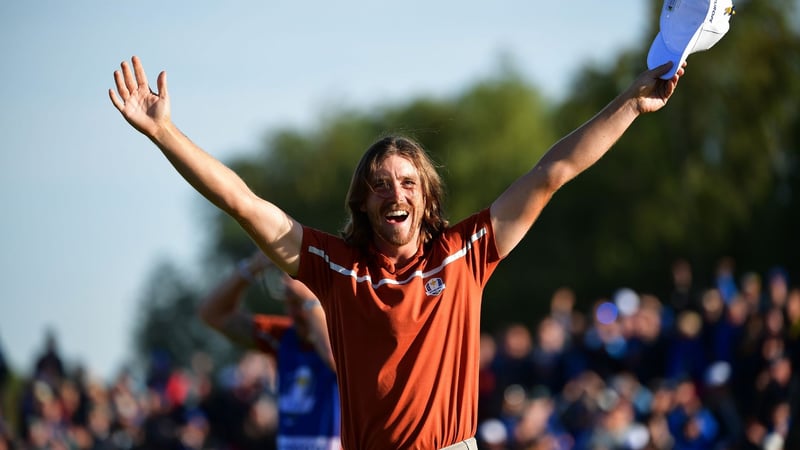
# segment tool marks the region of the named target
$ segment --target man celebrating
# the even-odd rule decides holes
[[[685,69],[681,66],[670,80],[659,79],[673,66],[671,62],[645,72],[595,116],[556,143],[533,168],[516,180],[489,206],[451,227],[442,214],[442,181],[421,145],[405,137],[386,136],[369,147],[355,170],[346,199],[350,219],[340,238],[299,223],[277,206],[255,195],[238,175],[186,138],[171,120],[166,72],[159,73],[156,92],[151,91],[141,60],[135,57],[113,73],[117,90],[108,90],[112,102],[126,120],[156,145],[178,171],[204,197],[238,221],[263,252],[284,271],[306,284],[319,298],[324,308],[340,386],[342,410],[342,443],[346,450],[476,448],[479,328],[482,290],[499,262],[520,242],[556,191],[603,156],[639,115],[655,111],[666,105]]]

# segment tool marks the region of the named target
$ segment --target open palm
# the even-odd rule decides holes
[[[114,78],[117,90],[109,89],[109,94],[111,101],[129,123],[135,128],[146,135],[152,137],[165,124],[170,121],[170,103],[167,90],[166,73],[161,71],[157,80],[158,93],[154,92],[150,89],[144,69],[139,58],[134,56],[132,60],[133,69],[127,62],[121,62],[121,70],[114,71]]]

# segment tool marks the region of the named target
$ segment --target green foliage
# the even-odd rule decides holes
[[[256,159],[242,158],[228,163],[258,194],[279,205],[303,223],[334,233],[340,230],[346,219],[344,200],[353,171],[365,149],[381,136],[388,134],[404,134],[419,140],[442,167],[442,174],[449,191],[459,193],[448,205],[451,217],[460,218],[488,205],[513,180],[534,164],[553,139],[545,107],[536,92],[510,69],[480,83],[453,99],[413,99],[407,104],[386,107],[372,114],[345,111],[327,116],[315,131],[278,130],[269,137]],[[215,252],[239,258],[254,248],[236,222],[222,213],[216,212]]]
[[[200,295],[189,287],[186,276],[170,263],[161,263],[154,271],[140,302],[141,308],[135,324],[134,338],[136,354],[141,364],[150,368],[157,358],[177,367],[189,367],[193,356],[197,353],[206,353],[216,356],[215,360],[221,363],[230,359],[230,345],[204,324],[197,315]]]
[[[577,290],[580,308],[624,285],[662,295],[669,289],[669,266],[675,257],[686,257],[696,265],[699,285],[709,283],[715,260],[724,255],[733,256],[743,270],[762,270],[780,263],[796,273],[800,268],[796,230],[800,229],[800,42],[793,1],[738,1],[730,32],[710,51],[689,56],[687,71],[670,103],[662,111],[639,118],[607,156],[558,192],[528,236],[497,271],[485,294],[483,326],[490,329],[510,320],[532,323],[548,308],[551,293],[566,284]],[[257,193],[279,205],[304,223],[336,234],[345,221],[344,199],[352,172],[365,149],[380,136],[394,132],[418,139],[441,165],[449,196],[447,210],[454,221],[489,205],[512,181],[531,167],[554,141],[594,115],[643,70],[650,41],[646,38],[639,47],[622,52],[608,67],[586,66],[575,76],[571,94],[558,105],[551,105],[509,65],[503,65],[497,73],[449,98],[419,98],[369,111],[334,111],[323,117],[314,129],[282,129],[269,132],[257,154],[227,162]],[[170,348],[179,361],[185,349],[209,346],[192,319],[193,295],[175,271],[153,278],[138,336],[140,349]],[[210,256],[219,265],[249,254],[253,245],[235,221],[214,210]],[[661,0],[652,0],[651,36],[655,36]],[[263,297],[254,292],[251,306],[263,309]]]
[[[796,27],[789,26],[786,2],[737,2],[738,14],[732,18],[731,32],[710,51],[689,56],[687,71],[669,105],[662,111],[639,119],[603,160],[558,193],[518,252],[528,247],[540,257],[538,269],[554,273],[533,274],[523,279],[557,279],[576,287],[583,295],[584,303],[594,296],[608,295],[620,285],[630,284],[662,294],[668,289],[668,266],[673,258],[686,255],[702,270],[697,279],[703,284],[710,282],[713,262],[722,255],[733,255],[743,268],[763,268],[774,264],[797,265],[797,245],[786,245],[797,227],[798,185],[798,111],[800,60]],[[567,133],[607,103],[610,98],[625,87],[642,66],[650,41],[640,48],[622,55],[608,70],[588,66],[577,78],[572,94],[555,113],[559,134]],[[536,242],[538,235],[546,236],[547,242]]]

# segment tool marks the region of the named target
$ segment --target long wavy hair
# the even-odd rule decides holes
[[[371,183],[378,168],[388,156],[397,155],[409,160],[415,167],[419,173],[424,206],[420,235],[424,244],[439,235],[449,225],[444,216],[443,204],[444,196],[444,186],[436,167],[427,153],[420,144],[409,138],[401,136],[386,136],[370,146],[362,157],[354,173],[347,193],[345,205],[349,218],[342,231],[342,236],[349,245],[366,248],[373,239],[373,231],[368,216],[362,209],[371,190]]]

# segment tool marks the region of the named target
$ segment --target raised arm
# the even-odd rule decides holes
[[[301,282],[293,279],[284,274],[285,277],[283,281],[286,291],[286,297],[296,299],[301,306],[302,311],[297,312],[302,318],[303,332],[308,342],[310,342],[319,356],[331,369],[335,371],[335,366],[333,354],[329,337],[325,314],[319,301],[310,289]]]
[[[241,308],[241,301],[245,291],[255,279],[267,267],[268,262],[263,254],[258,253],[241,262],[234,271],[204,298],[198,310],[198,314],[205,323],[232,341],[239,345],[250,348],[255,348],[253,316]]]
[[[671,80],[660,80],[660,76],[668,71],[673,63],[668,63],[655,69],[643,72],[628,88],[591,119],[553,145],[532,169],[516,181],[491,204],[491,215],[497,248],[501,256],[506,256],[522,239],[538,217],[543,209],[558,189],[599,160],[622,135],[640,114],[656,111],[665,105],[675,89],[679,79],[684,73],[683,66]]]
[[[179,173],[200,193],[215,205],[237,220],[259,247],[283,270],[291,274],[297,273],[299,251],[302,238],[302,226],[275,205],[256,196],[240,177],[216,159],[196,145],[177,128],[171,119],[166,72],[161,72],[157,79],[157,93],[151,90],[143,67],[139,58],[134,55],[131,66],[126,62],[121,62],[121,70],[114,72],[116,91],[109,89],[109,95],[112,103],[132,126],[153,141]]]
[[[310,290],[302,282],[292,279],[285,272],[275,269],[273,265],[259,250],[246,260],[241,261],[231,275],[210,292],[201,303],[198,314],[205,323],[236,343],[246,347],[257,348],[254,336],[254,316],[241,308],[241,300],[245,291],[256,279],[264,277],[263,281],[273,298],[284,301],[288,315],[293,321],[298,335],[312,345],[319,356],[331,369],[335,371],[334,361],[326,324],[326,318],[318,300]],[[264,273],[271,268],[271,272]]]

